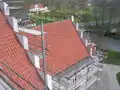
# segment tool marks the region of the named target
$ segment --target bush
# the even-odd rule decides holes
[[[113,51],[109,51],[107,55],[107,58],[103,60],[104,63],[111,64],[120,65],[120,52]]]
[[[91,21],[91,14],[89,13],[82,13],[81,16],[82,20],[83,18],[82,22],[87,22]]]
[[[120,73],[119,71],[116,75],[116,77],[118,81],[118,82],[120,86]]]

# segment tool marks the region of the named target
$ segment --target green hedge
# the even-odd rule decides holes
[[[120,65],[120,52],[113,51],[109,51],[106,59],[103,60],[104,63],[111,64]]]

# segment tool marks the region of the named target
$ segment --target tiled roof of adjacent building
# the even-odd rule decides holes
[[[30,90],[35,90],[33,89],[38,88],[38,90],[44,90],[42,89],[43,87],[43,83],[35,68],[31,63],[27,56],[25,51],[20,44],[16,37],[14,32],[10,26],[9,25],[2,12],[0,10],[0,21],[1,19],[0,26],[0,67],[1,67],[0,71],[4,72],[4,74],[6,74],[13,82],[14,80],[14,84],[12,85],[16,84],[15,85],[21,89]],[[0,74],[1,76],[1,72]]]
[[[84,45],[84,44],[80,38],[71,20],[63,20],[65,21],[61,21],[47,24],[44,25],[44,31],[48,33],[44,36],[47,37],[45,40],[47,48],[47,58],[46,56],[47,64],[47,68],[48,72],[52,74],[57,74],[55,73],[61,72],[66,69],[70,67],[78,62],[82,60],[88,56],[89,56],[89,54],[85,46]],[[36,38],[36,39],[33,39],[30,41],[35,43],[33,44],[39,45],[37,44],[42,42],[40,42],[40,38],[38,42],[37,39],[37,37],[33,37]],[[40,26],[37,26],[32,29],[39,30],[40,30]]]

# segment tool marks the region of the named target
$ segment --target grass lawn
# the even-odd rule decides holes
[[[119,71],[116,75],[116,77],[118,81],[118,82],[120,86],[120,73]]]
[[[37,25],[41,24],[41,22],[46,23],[51,23],[52,22],[64,20],[63,18],[52,17],[48,16],[38,15],[34,15],[36,16],[31,16],[31,18],[35,21]]]
[[[104,63],[111,64],[120,65],[120,52],[113,51],[109,51],[107,56],[108,57],[104,59],[103,62]]]
[[[30,16],[36,23],[38,25],[42,23],[40,22],[48,23],[52,22],[59,21],[67,19],[71,19],[71,15],[73,15],[71,13],[67,13],[63,12],[65,13],[55,12],[48,12],[50,13],[45,13],[35,14]]]
[[[69,19],[71,19],[71,16],[75,14],[76,13],[74,13],[71,11],[72,12],[68,11],[69,12],[65,11],[67,12],[63,11],[65,12],[61,11],[53,10],[50,12],[44,13],[34,14],[33,18],[34,17],[39,17],[39,19],[44,20],[46,19],[46,22],[48,19],[48,23],[51,19],[52,23],[54,21],[59,21]],[[82,22],[83,20],[82,19],[75,16],[75,18],[74,16],[75,22]],[[76,15],[80,17],[82,16],[78,15]],[[88,17],[88,16],[87,15],[87,17]],[[85,16],[85,18],[86,18],[86,17]]]
[[[46,23],[50,23],[54,21],[48,19],[46,19],[48,20],[40,18],[38,19],[32,17],[32,19],[37,23],[35,24],[40,25],[43,21],[44,25]]]

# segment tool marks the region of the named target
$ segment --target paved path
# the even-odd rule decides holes
[[[120,52],[120,40],[117,40],[110,38],[99,35],[99,36],[96,34],[89,33],[91,34],[87,33],[84,33],[84,37],[90,37],[92,41],[96,43],[98,47],[103,48],[101,49],[109,50],[116,51]]]
[[[100,81],[98,87],[94,86],[90,87],[92,88],[88,90],[120,90],[120,87],[117,80],[116,79],[116,73],[119,72],[120,72],[120,66],[110,65],[106,64],[104,68],[103,72],[100,77]]]
[[[104,49],[118,51],[120,51],[120,40],[116,40],[111,38],[105,37],[102,36],[102,37],[95,35],[91,35],[92,40],[94,40],[97,44],[98,46]]]
[[[117,80],[116,79],[116,73],[119,72],[120,72],[120,66],[115,65],[105,64],[105,66],[102,73],[100,77],[101,81],[100,79],[98,87],[96,87],[97,84],[96,83],[91,87],[92,88],[88,90],[120,90],[120,85],[119,85]],[[97,46],[104,49],[118,51],[120,52],[120,40],[115,40],[111,38],[109,38],[102,36],[98,36],[95,34],[92,34],[88,35],[84,35],[88,37],[90,36],[91,39],[95,42],[97,43],[95,44],[99,45]]]
[[[110,65],[106,64],[103,72],[101,77],[101,81],[103,84],[105,88],[105,90],[120,90],[120,87],[116,78],[117,71],[118,72],[120,72],[120,66],[112,65]]]

